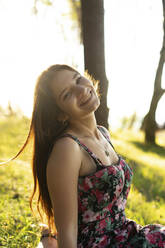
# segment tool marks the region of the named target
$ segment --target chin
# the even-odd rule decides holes
[[[99,108],[100,104],[100,100],[98,98],[98,103],[97,101],[93,107],[93,110],[94,112]]]
[[[100,105],[96,107],[94,111],[95,112],[96,112]]]
[[[99,107],[100,105],[100,101],[99,97],[97,102],[96,106],[97,104],[96,111]]]

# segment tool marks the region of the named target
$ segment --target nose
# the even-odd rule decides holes
[[[75,93],[78,98],[78,100],[82,100],[80,99],[82,98],[89,93],[89,88],[82,85],[77,85],[77,87],[75,87]]]

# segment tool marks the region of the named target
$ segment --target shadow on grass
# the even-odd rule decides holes
[[[159,154],[161,157],[165,157],[165,147],[157,145],[150,144],[146,144],[141,142],[135,141],[134,141],[129,142],[135,145],[135,146],[145,152],[149,151],[153,153]]]
[[[155,168],[148,166],[144,165],[146,164],[140,163],[140,164],[132,160],[128,159],[126,159],[126,162],[132,167],[133,171],[133,184],[138,191],[142,193],[145,197],[147,201],[157,200],[158,201],[162,200],[165,201],[165,170],[164,170],[161,168]]]

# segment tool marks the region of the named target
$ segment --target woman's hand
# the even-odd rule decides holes
[[[38,248],[58,248],[57,240],[55,238],[49,237],[44,237],[44,239],[43,237],[37,247]],[[48,227],[42,230],[42,235],[49,234],[49,230]]]
[[[57,241],[53,238],[50,237],[50,238],[47,237],[43,239],[42,240],[38,245],[37,248],[58,248]]]

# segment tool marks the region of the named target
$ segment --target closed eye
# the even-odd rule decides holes
[[[76,80],[76,84],[79,84],[82,77],[80,74]],[[71,92],[70,91],[68,92],[64,95],[64,100],[67,98],[71,95]]]
[[[82,77],[80,75],[76,80],[76,84],[79,84]]]
[[[64,100],[68,97],[70,96],[70,92],[67,92],[64,96]]]

